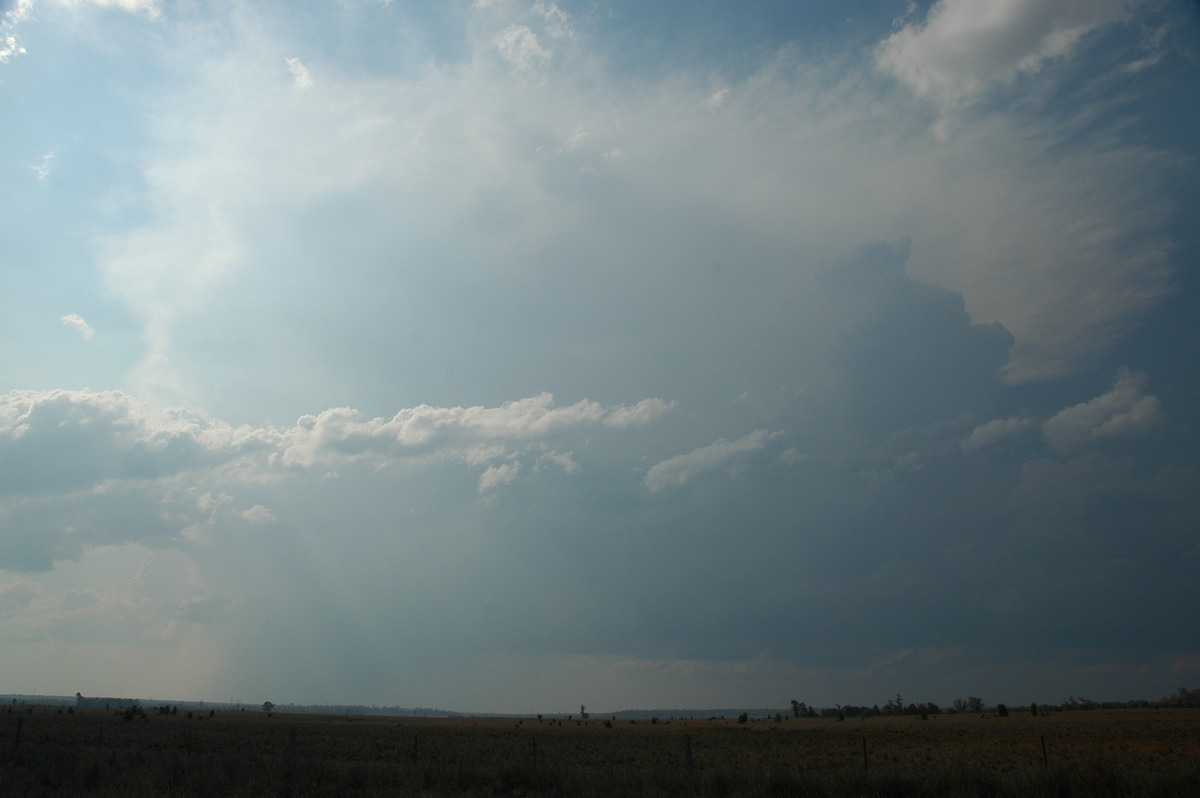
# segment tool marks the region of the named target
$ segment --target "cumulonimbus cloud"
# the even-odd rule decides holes
[[[141,324],[149,347],[132,385],[140,393],[185,382],[174,329],[210,318],[223,296],[248,297],[265,262],[259,231],[279,224],[304,252],[330,246],[318,232],[287,220],[307,218],[326,202],[392,203],[410,224],[404,245],[437,252],[470,282],[508,268],[577,290],[574,284],[620,286],[630,278],[659,280],[679,270],[701,296],[715,283],[697,281],[681,266],[707,256],[689,220],[694,212],[713,220],[729,251],[752,263],[760,250],[797,268],[756,271],[751,290],[770,297],[798,290],[789,277],[843,256],[867,240],[913,239],[913,276],[962,294],[973,319],[1003,324],[1016,338],[1008,376],[1017,382],[1069,372],[1153,306],[1171,287],[1162,232],[1169,208],[1151,184],[1166,162],[1144,147],[1121,147],[1116,138],[1074,141],[1064,157],[1051,153],[1054,129],[1000,113],[962,121],[962,135],[947,143],[932,140],[907,91],[895,92],[868,80],[836,81],[834,71],[788,50],[770,58],[748,80],[722,79],[720,89],[692,75],[664,82],[580,69],[594,43],[566,23],[555,5],[479,4],[459,68],[358,80],[333,73],[297,95],[300,62],[290,74],[279,67],[294,53],[292,42],[277,42],[265,69],[258,69],[266,29],[221,51],[220,68],[203,71],[178,99],[163,98],[164,141],[152,137],[144,183],[154,214],[143,227],[115,233],[99,243],[99,266],[109,289]],[[1085,50],[1085,32],[1121,18],[1129,3],[1000,3],[979,31],[963,22],[975,5],[958,0],[938,4],[923,23],[901,27],[860,71],[887,70],[911,89],[958,103],[1048,62],[1051,40],[1071,55]],[[360,241],[389,242],[396,226],[375,227],[368,214],[341,232]],[[579,259],[568,279],[561,270],[564,240],[605,255]],[[535,93],[512,73],[535,68],[542,88]],[[687,312],[664,291],[662,318]],[[212,59],[212,42],[201,42],[186,57]],[[504,197],[503,225],[494,218],[489,197]],[[603,175],[604,192],[591,193],[587,176]],[[769,308],[746,325],[777,322]],[[206,97],[203,109],[185,98]],[[1086,289],[1090,302],[1072,301]]]

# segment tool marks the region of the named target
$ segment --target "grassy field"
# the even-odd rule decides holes
[[[938,715],[924,721],[912,716],[847,719],[755,720],[741,726],[734,719],[649,721],[384,718],[228,712],[146,716],[127,720],[115,710],[15,707],[0,714],[0,788],[7,795],[215,796],[453,795],[604,796],[622,795],[803,796],[1200,796],[1200,710],[1176,709],[992,715]]]

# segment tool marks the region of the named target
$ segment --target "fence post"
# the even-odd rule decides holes
[[[1041,745],[1041,750],[1043,758],[1043,763],[1045,767],[1048,767],[1048,760],[1046,744],[1044,735],[1041,735],[1040,739]]]
[[[686,766],[689,773],[693,772],[694,762],[693,763],[692,741],[692,737],[689,735],[685,735],[685,750]]]
[[[18,716],[13,746],[13,757],[14,761],[19,760],[19,749],[23,719]]]
[[[869,771],[869,765],[867,742],[864,735],[861,739],[864,768],[864,775]]]

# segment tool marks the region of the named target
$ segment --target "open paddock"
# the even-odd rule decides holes
[[[735,719],[577,720],[498,718],[403,718],[222,711],[124,717],[120,710],[9,707],[0,713],[0,775],[7,794],[144,796],[279,795],[309,796],[362,795],[429,796],[471,795],[582,796],[640,795],[967,796],[1168,796],[1196,794],[1200,784],[1200,710],[1170,709],[995,715],[952,715],[828,719],[757,719],[741,725]]]

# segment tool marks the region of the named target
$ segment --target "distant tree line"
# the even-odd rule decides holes
[[[470,714],[447,710],[425,707],[411,707],[367,705],[285,704],[279,704],[268,701],[260,705],[263,711],[270,712],[310,714],[324,714],[366,716],[372,715],[395,716],[444,717],[464,717]]]
[[[955,698],[950,707],[943,708],[933,702],[905,703],[899,692],[895,698],[886,702],[883,706],[837,705],[818,709],[798,700],[790,701],[793,718],[817,717],[843,719],[847,717],[888,716],[905,715],[925,717],[940,714],[996,714],[1003,717],[1008,715],[1009,707],[1004,704],[988,705],[979,697]],[[1071,696],[1061,704],[1030,704],[1027,709],[1033,714],[1050,711],[1082,711],[1102,709],[1175,708],[1200,708],[1200,690],[1181,687],[1174,694],[1154,701],[1139,699],[1134,700],[1097,702],[1086,698]]]
[[[949,707],[941,707],[933,702],[905,702],[900,693],[882,705],[841,705],[819,708],[798,700],[790,700],[790,712],[773,709],[757,709],[746,711],[747,717],[773,717],[780,722],[787,714],[794,718],[836,718],[898,715],[928,717],[932,715],[965,713],[1007,715],[1010,710],[1030,713],[1083,711],[1103,709],[1200,708],[1200,690],[1180,687],[1173,694],[1156,700],[1096,701],[1083,697],[1069,696],[1062,704],[988,705],[979,697],[956,698]],[[77,692],[73,697],[0,694],[0,706],[9,713],[18,706],[46,705],[55,706],[95,707],[124,710],[147,703],[155,714],[175,714],[182,710],[200,710],[211,714],[214,708],[224,710],[247,709],[243,704],[197,701],[180,701],[162,705],[136,698],[85,696]],[[268,701],[260,705],[263,711],[315,714],[451,717],[469,717],[473,714],[433,708],[371,705],[275,704]],[[719,710],[625,710],[607,713],[611,720],[659,717],[738,716],[742,709]],[[496,717],[533,717],[529,715],[501,714]],[[590,714],[582,704],[579,715],[584,718]],[[550,718],[574,716],[551,714]]]
[[[1153,701],[1142,700],[1112,701],[1097,702],[1086,698],[1071,696],[1062,704],[1056,707],[1043,705],[1042,709],[1056,709],[1062,711],[1083,711],[1101,709],[1168,708],[1200,708],[1200,690],[1180,686],[1175,694]]]

